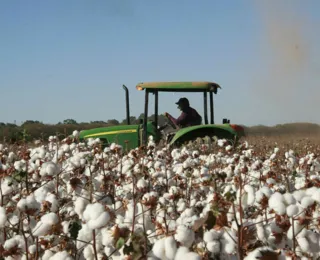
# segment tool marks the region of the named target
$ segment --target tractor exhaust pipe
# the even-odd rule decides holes
[[[127,125],[130,125],[130,115],[129,100],[129,93],[128,89],[124,84],[123,86],[124,91],[125,89],[126,101],[125,99],[126,105],[126,117]]]

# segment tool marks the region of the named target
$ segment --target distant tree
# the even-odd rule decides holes
[[[0,122],[0,127],[2,127],[6,126],[6,124],[2,122]]]
[[[22,126],[32,124],[42,124],[42,122],[38,121],[30,120],[26,120],[22,125]]]
[[[17,124],[7,123],[6,126],[9,127],[15,128],[19,126],[15,125]]]
[[[106,124],[106,122],[104,121],[92,121],[89,123],[94,124]]]
[[[63,124],[77,124],[76,120],[72,119],[65,119],[63,122]]]
[[[118,125],[121,123],[117,120],[115,119],[111,119],[107,121],[107,124],[112,125]]]
[[[130,124],[137,124],[139,120],[134,116],[130,116]],[[122,119],[124,120],[120,123],[123,125],[127,124],[127,120],[126,119]]]

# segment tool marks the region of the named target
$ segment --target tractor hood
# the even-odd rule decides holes
[[[125,134],[138,132],[139,128],[139,125],[116,125],[118,126],[113,126],[96,128],[88,130],[82,130],[80,133],[80,138],[97,138],[108,135],[112,135]]]

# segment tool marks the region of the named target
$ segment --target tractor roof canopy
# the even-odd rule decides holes
[[[149,91],[153,91],[153,90],[157,91],[170,92],[203,92],[207,91],[217,93],[217,88],[221,88],[217,83],[211,82],[143,82],[145,83],[141,83],[137,84],[136,88],[137,90],[141,90],[148,89]]]

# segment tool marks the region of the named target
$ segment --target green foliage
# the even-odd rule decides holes
[[[78,221],[74,221],[70,222],[68,229],[70,233],[72,238],[75,239],[77,239],[79,231],[80,231],[82,227],[80,222]]]
[[[125,243],[125,239],[122,237],[121,237],[117,240],[116,245],[116,249],[119,249],[123,247]]]
[[[23,181],[26,181],[27,173],[28,172],[22,171],[17,171],[13,173],[12,178],[19,183]]]
[[[214,213],[213,211],[209,211],[208,213],[208,217],[205,223],[205,226],[207,230],[208,230],[212,229],[215,225],[216,221],[216,215],[218,215],[218,213],[216,212]]]

